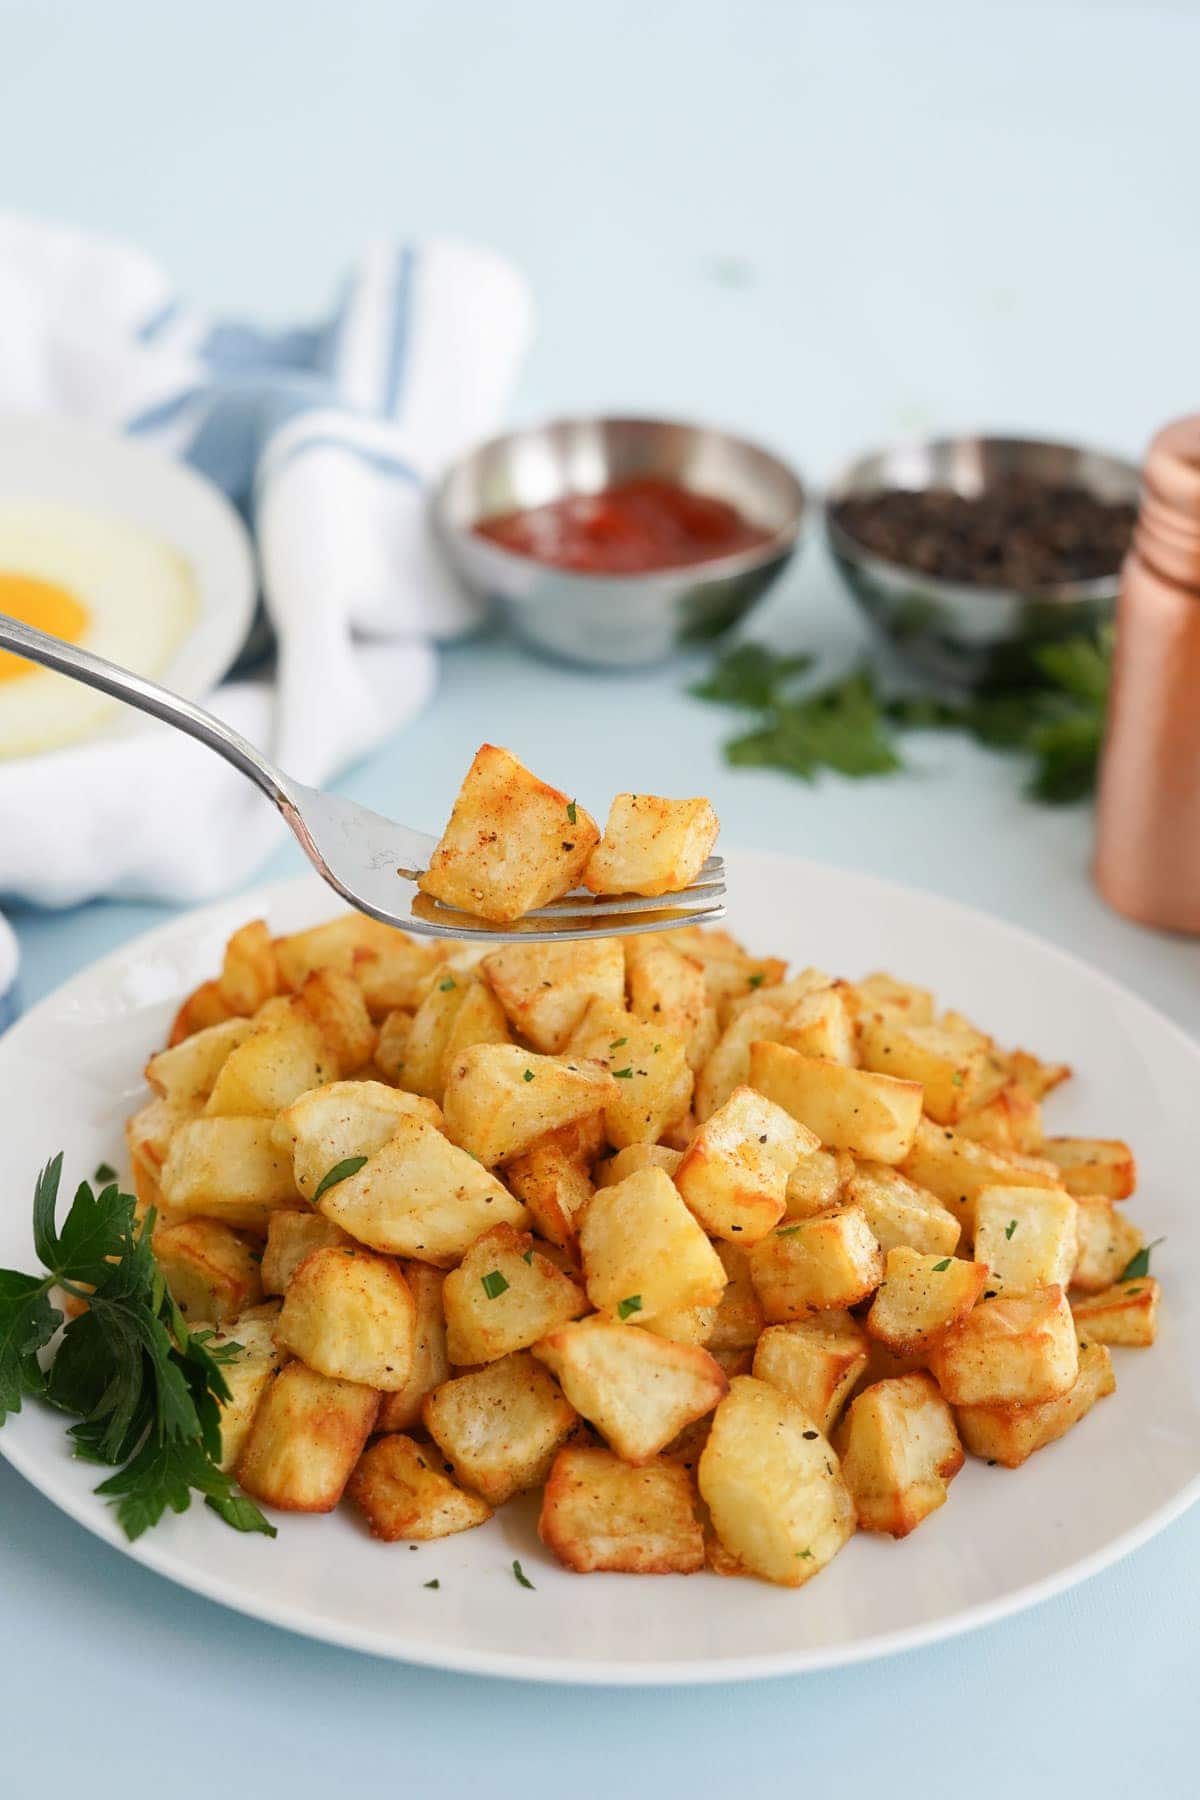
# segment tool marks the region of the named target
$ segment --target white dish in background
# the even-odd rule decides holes
[[[191,589],[191,621],[161,665],[144,670],[187,699],[204,700],[233,664],[250,631],[256,599],[255,563],[250,538],[234,507],[215,485],[191,468],[140,442],[78,421],[43,414],[0,414],[0,512],[9,517],[25,501],[35,510],[64,507],[132,528],[148,541],[132,548],[151,570],[157,545],[167,547],[185,566]],[[128,710],[113,701],[84,732],[61,741],[76,742],[102,731],[137,729]],[[50,571],[87,604],[87,585]],[[65,677],[38,672],[28,680],[72,686]],[[81,640],[104,654],[105,641]]]
[[[276,1515],[278,1540],[235,1535],[197,1503],[128,1546],[93,1487],[101,1472],[70,1459],[62,1418],[32,1405],[0,1431],[0,1452],[60,1508],[134,1559],[219,1602],[315,1638],[434,1667],[537,1680],[632,1684],[713,1682],[803,1672],[897,1652],[980,1626],[1060,1592],[1135,1548],[1181,1512],[1200,1492],[1200,1362],[1193,1353],[1200,1310],[1200,1219],[1193,1202],[1200,1050],[1166,1019],[1103,975],[1026,933],[938,898],[790,858],[748,853],[729,856],[731,928],[756,949],[853,976],[881,966],[929,986],[1007,1041],[1074,1064],[1077,1077],[1046,1104],[1051,1129],[1130,1138],[1143,1174],[1131,1209],[1148,1237],[1168,1235],[1155,1266],[1164,1288],[1162,1329],[1154,1350],[1113,1351],[1119,1389],[1062,1441],[1014,1472],[968,1460],[944,1507],[902,1544],[860,1533],[814,1581],[797,1592],[708,1574],[685,1577],[576,1576],[558,1568],[537,1541],[532,1503],[505,1508],[485,1527],[411,1551],[373,1542],[350,1513],[318,1518]],[[103,1159],[123,1167],[122,1121],[143,1094],[141,1069],[183,993],[215,970],[228,933],[260,913],[280,932],[330,916],[330,893],[311,877],[195,911],[136,941],[65,984],[0,1040],[0,1086],[7,1099],[1,1151],[0,1267],[32,1268],[30,1205],[35,1173],[58,1147],[66,1150],[65,1194]],[[519,1557],[536,1592],[517,1585],[512,1560]]]

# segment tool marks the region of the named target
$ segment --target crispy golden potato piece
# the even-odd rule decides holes
[[[187,1319],[223,1323],[261,1302],[263,1291],[258,1256],[249,1243],[226,1225],[208,1218],[192,1218],[156,1229],[152,1243],[154,1255],[171,1295]]]
[[[608,1103],[615,1086],[607,1069],[582,1055],[565,1058],[541,1057],[514,1045],[484,1044],[462,1052],[449,1072],[444,1099],[445,1131],[450,1140],[489,1168],[516,1159],[547,1134],[587,1116]]]
[[[590,942],[507,944],[484,957],[480,970],[514,1029],[537,1051],[553,1055],[564,1050],[594,996],[616,1007],[623,1007],[625,990],[625,959],[619,939],[605,938]]]
[[[321,1374],[384,1391],[402,1390],[410,1377],[415,1344],[416,1306],[400,1265],[393,1258],[376,1255],[363,1248],[337,1246],[313,1250],[296,1269],[286,1289],[276,1332],[277,1343]]]
[[[981,1103],[977,1103],[958,1120],[955,1128],[959,1136],[975,1139],[1002,1154],[1013,1152],[1032,1154],[1042,1153],[1043,1133],[1040,1103],[1017,1081],[1009,1080]]]
[[[944,1023],[920,1025],[888,1019],[867,1018],[862,1023],[859,1040],[860,1063],[867,1069],[922,1083],[924,1090],[924,1110],[935,1122],[955,1124],[974,1102],[984,1077],[988,1054],[988,1041],[975,1034],[948,1029]]]
[[[930,990],[900,980],[885,972],[874,972],[849,987],[847,997],[857,1017],[865,1023],[868,1019],[891,1019],[917,1026],[933,1024],[935,1015],[934,996]]]
[[[736,1088],[749,1082],[751,1045],[756,1041],[779,1041],[783,1032],[783,1017],[763,994],[756,989],[751,1002],[732,1017],[696,1077],[694,1103],[697,1120],[703,1122],[722,1106]]]
[[[197,1110],[209,1096],[227,1056],[256,1031],[255,1023],[250,1018],[236,1017],[195,1032],[175,1046],[156,1053],[148,1061],[145,1071],[147,1081],[158,1094],[174,1105]]]
[[[442,1113],[433,1101],[366,1080],[331,1083],[304,1094],[281,1114],[273,1129],[273,1142],[290,1156],[297,1190],[311,1202],[328,1173],[348,1158],[375,1154],[394,1134],[400,1118],[415,1117],[434,1127],[441,1127]]]
[[[221,976],[217,980],[217,991],[232,1013],[250,1017],[269,999],[279,992],[280,978],[275,948],[266,921],[259,919],[247,923],[232,934],[226,945]]]
[[[582,1288],[536,1249],[531,1234],[500,1223],[479,1237],[471,1246],[457,1269],[446,1275],[442,1292],[449,1360],[459,1366],[481,1364],[531,1346],[558,1327],[588,1311],[588,1300]]]
[[[216,1218],[230,1226],[265,1234],[270,1213],[278,1206],[295,1206],[297,1195],[289,1157],[275,1146],[270,1119],[243,1117],[206,1117],[187,1120],[173,1133],[159,1179],[166,1225],[191,1217]]]
[[[656,1335],[682,1345],[706,1345],[715,1325],[718,1309],[715,1304],[672,1309],[658,1313],[653,1320],[646,1323],[646,1329]],[[635,1315],[631,1322],[637,1322]]]
[[[922,1091],[919,1083],[807,1057],[780,1044],[760,1042],[751,1045],[749,1084],[814,1132],[821,1143],[888,1164],[899,1164],[910,1149],[921,1117]]]
[[[682,1467],[659,1461],[635,1469],[605,1449],[568,1446],[558,1453],[547,1481],[538,1528],[540,1538],[564,1566],[576,1572],[608,1571],[649,1574],[692,1573],[704,1568],[703,1533],[695,1515],[693,1485]]]
[[[868,1367],[868,1336],[848,1311],[833,1310],[806,1319],[767,1327],[758,1340],[753,1362],[753,1375],[792,1397],[828,1438],[850,1395]]]
[[[1047,1286],[1024,1293],[1007,1293],[980,1302],[960,1323],[944,1334],[929,1352],[929,1365],[946,1398],[956,1406],[1026,1406],[1057,1398],[1070,1390],[1078,1375],[1078,1346],[1071,1310],[1061,1286]]]
[[[223,998],[217,980],[209,980],[202,984],[185,998],[175,1016],[168,1037],[168,1047],[175,1047],[197,1032],[234,1017],[233,1010]]]
[[[720,1036],[715,1005],[710,1002],[702,963],[656,940],[643,947],[644,938],[635,935],[625,939],[630,1012],[646,1024],[666,1030],[682,1042],[693,1073],[700,1070]]]
[[[474,973],[455,969],[451,964],[442,964],[414,1015],[405,1037],[403,1057],[397,1073],[398,1083],[408,1091],[441,1101],[451,1068],[463,1051],[477,1044],[508,1044],[510,1036],[502,1007],[489,987]]]
[[[627,1314],[648,1323],[664,1312],[718,1303],[725,1285],[725,1273],[716,1252],[664,1170],[649,1167],[612,1186],[597,1190],[584,1214],[580,1228],[580,1247],[588,1297],[597,1310],[614,1310],[625,1304]]]
[[[1116,1383],[1107,1346],[1090,1341],[1080,1347],[1077,1378],[1065,1394],[1041,1403],[1014,1406],[967,1404],[956,1408],[957,1425],[966,1448],[977,1457],[1015,1469],[1038,1450],[1060,1438],[1086,1414],[1098,1400],[1115,1391]]]
[[[378,1032],[369,1014],[361,988],[353,978],[333,969],[318,969],[308,976],[299,991],[298,1000],[317,1026],[339,1069],[352,1072],[362,1068],[373,1058],[378,1038]]]
[[[155,1097],[130,1117],[125,1126],[125,1139],[140,1205],[163,1207],[159,1180],[173,1137],[181,1125],[198,1115],[199,1105],[194,1102],[173,1102],[161,1097]]]
[[[260,1305],[224,1327],[215,1326],[209,1347],[220,1350],[236,1342],[240,1349],[221,1368],[230,1396],[229,1400],[220,1404],[221,1454],[218,1467],[227,1472],[235,1468],[262,1395],[284,1360],[284,1354],[274,1343],[274,1328],[279,1310],[278,1302]],[[192,1330],[201,1329],[201,1321],[194,1321]]]
[[[564,1133],[551,1133],[505,1167],[505,1180],[512,1193],[525,1204],[536,1231],[551,1244],[575,1254],[577,1250],[577,1221],[594,1190],[587,1163],[579,1153],[568,1147],[570,1131],[568,1127]]]
[[[841,1200],[848,1197],[848,1184],[855,1171],[855,1160],[846,1152],[816,1150],[801,1159],[789,1176],[785,1194],[785,1216],[789,1219],[807,1218],[829,1210]]]
[[[719,822],[710,802],[702,798],[672,800],[645,794],[621,793],[613,798],[602,839],[593,851],[583,872],[583,885],[596,894],[637,894],[653,897],[679,892],[692,884],[705,863],[719,834]]]
[[[718,1355],[727,1351],[752,1349],[764,1329],[765,1322],[760,1302],[752,1280],[746,1252],[733,1243],[717,1241],[714,1245],[726,1275],[726,1285],[704,1343],[712,1355]]]
[[[402,1389],[384,1393],[377,1423],[379,1431],[405,1431],[421,1425],[422,1407],[425,1396],[450,1378],[442,1297],[443,1272],[416,1261],[407,1261],[402,1264],[416,1311],[412,1361],[409,1378]]]
[[[672,1441],[685,1425],[711,1411],[727,1391],[727,1381],[717,1362],[698,1345],[674,1342],[653,1332],[603,1316],[560,1327],[534,1346],[534,1354],[551,1369],[573,1407],[586,1418],[624,1460],[637,1465],[648,1461]]]
[[[592,1001],[570,1042],[573,1056],[593,1059],[611,1073],[612,1083],[604,1102],[605,1126],[609,1142],[618,1149],[637,1143],[654,1143],[689,1110],[694,1082],[684,1043],[663,1027],[646,1024],[625,1011],[617,1011],[601,1001]]]
[[[423,892],[459,910],[495,922],[511,922],[557,899],[578,885],[601,834],[591,816],[565,793],[539,780],[509,751],[486,743],[478,750],[456,798],[448,824],[418,884]]]
[[[873,1233],[885,1253],[901,1246],[935,1256],[952,1255],[960,1242],[961,1228],[959,1221],[935,1196],[912,1182],[889,1165],[862,1160],[857,1163],[846,1185],[846,1198],[863,1209]]]
[[[899,1355],[927,1353],[946,1331],[966,1317],[986,1289],[989,1272],[986,1264],[946,1256],[938,1258],[902,1246],[888,1251],[883,1279],[866,1319],[867,1332]]]
[[[593,1171],[595,1187],[614,1186],[629,1175],[650,1167],[660,1168],[673,1177],[685,1153],[661,1144],[646,1144],[640,1143],[628,1146],[596,1164]]]
[[[264,1294],[281,1296],[298,1267],[313,1250],[334,1247],[353,1247],[354,1241],[334,1223],[310,1208],[279,1208],[268,1219],[266,1245],[262,1255],[261,1277]]]
[[[1101,1293],[1119,1279],[1131,1260],[1142,1247],[1144,1241],[1142,1233],[1112,1201],[1102,1196],[1076,1196],[1078,1253],[1069,1284],[1083,1293]]]
[[[1050,1189],[986,1187],[977,1195],[974,1211],[974,1253],[977,1261],[989,1267],[992,1287],[1021,1290],[1056,1284],[1067,1287],[1078,1255],[1077,1203],[1069,1194]]]
[[[811,966],[799,971],[796,975],[783,979],[782,972],[772,981],[755,982],[747,991],[731,999],[727,1005],[728,1023],[737,1018],[749,1007],[762,1005],[767,1007],[781,1022],[793,1016],[799,1003],[811,994],[823,992],[835,987],[844,990],[845,984],[836,982],[827,972]]]
[[[322,1212],[361,1242],[379,1251],[406,1256],[444,1269],[458,1263],[481,1232],[502,1221],[524,1228],[529,1220],[524,1206],[468,1152],[458,1148],[426,1121],[413,1115],[400,1115],[393,1135],[362,1167],[327,1189],[318,1203]]]
[[[1160,1295],[1159,1282],[1146,1275],[1120,1282],[1096,1295],[1074,1297],[1071,1303],[1077,1330],[1091,1342],[1110,1345],[1144,1347],[1154,1344],[1157,1328],[1157,1312]]]
[[[1052,1162],[1060,1169],[1063,1184],[1070,1193],[1077,1195],[1100,1195],[1113,1200],[1123,1200],[1134,1193],[1137,1179],[1136,1160],[1130,1147],[1124,1141],[1062,1137],[1047,1137],[1042,1140],[1038,1154]]]
[[[1069,1078],[1072,1073],[1070,1066],[1063,1064],[1046,1064],[1032,1054],[1023,1050],[1014,1050],[1005,1058],[1009,1074],[1039,1102],[1051,1091]]]
[[[762,1380],[739,1375],[717,1409],[699,1466],[698,1484],[722,1547],[745,1571],[781,1585],[799,1587],[826,1566],[855,1530],[855,1510],[831,1447],[796,1401]]]
[[[723,932],[683,926],[664,939],[675,949],[700,961],[704,969],[709,1002],[716,1008],[721,1029],[728,1025],[739,1003],[781,984],[786,974],[787,962],[777,957],[752,957]]]
[[[369,928],[354,945],[349,973],[359,984],[372,1019],[380,1022],[395,1010],[413,1011],[421,1001],[429,981],[444,957],[444,944],[439,941],[421,940],[375,920],[363,920]]]
[[[347,1483],[346,1496],[364,1516],[373,1536],[385,1541],[427,1541],[448,1536],[484,1523],[493,1511],[485,1500],[456,1486],[434,1462],[429,1449],[403,1434],[395,1433],[378,1437],[364,1453]]]
[[[710,1236],[739,1240],[744,1247],[766,1235],[784,1214],[788,1177],[801,1159],[820,1147],[818,1138],[781,1108],[748,1087],[739,1087],[698,1129],[674,1174],[675,1184],[688,1207]]]
[[[577,1415],[551,1375],[528,1351],[520,1351],[442,1384],[425,1398],[421,1411],[425,1426],[452,1466],[457,1478],[495,1506],[544,1482],[557,1452],[577,1425]]]
[[[781,1226],[747,1251],[751,1277],[766,1319],[770,1322],[783,1322],[803,1318],[815,1311],[847,1308],[866,1298],[877,1287],[883,1275],[883,1255],[860,1207],[848,1206]]]
[[[952,1412],[930,1376],[917,1373],[871,1385],[854,1400],[836,1438],[844,1481],[853,1499],[861,1528],[903,1538],[946,1501],[949,1481],[959,1472],[965,1459]]]
[[[946,1127],[921,1119],[910,1150],[900,1163],[900,1171],[911,1181],[930,1192],[955,1214],[966,1233],[971,1234],[974,1224],[974,1202],[985,1186],[1056,1188],[1061,1185],[1055,1166],[1031,1157],[1019,1157],[1014,1153],[1003,1155]]]
[[[285,988],[298,993],[311,973],[327,969],[358,979],[360,972],[369,970],[389,951],[412,943],[403,933],[357,912],[348,911],[322,924],[276,939],[274,947],[280,981]],[[436,954],[420,947],[421,962],[431,961]],[[413,1003],[407,998],[391,1000],[390,1005],[407,1005]]]
[[[808,1057],[832,1061],[848,1067],[854,1067],[859,1061],[855,1025],[841,986],[832,985],[811,991],[802,996],[784,1017],[780,1040],[789,1047]]]
[[[298,1000],[281,1002],[284,1011],[256,1029],[224,1058],[205,1106],[205,1113],[212,1117],[241,1116],[271,1119],[305,1092],[337,1077],[340,1069],[334,1050]]]
[[[248,1495],[280,1510],[323,1513],[336,1508],[375,1422],[381,1399],[376,1389],[322,1375],[295,1359],[284,1366],[263,1391],[237,1462],[237,1480]]]
[[[397,1009],[386,1014],[380,1026],[374,1057],[375,1067],[385,1080],[397,1086],[401,1085],[412,1028],[413,1014]]]

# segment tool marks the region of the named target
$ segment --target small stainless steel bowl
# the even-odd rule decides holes
[[[659,661],[686,643],[715,638],[740,621],[785,567],[795,550],[805,510],[805,491],[798,477],[778,458],[750,443],[713,428],[645,419],[580,417],[507,433],[472,450],[449,469],[432,497],[433,524],[453,567],[471,590],[500,604],[518,633],[538,648],[580,663],[629,668]],[[633,576],[586,574],[557,568],[507,550],[477,534],[473,527],[492,515],[546,504],[569,494],[595,494],[617,482],[644,475],[662,477],[734,504],[750,521],[772,533],[768,542],[754,549],[674,569]]]
[[[848,534],[835,517],[839,502],[888,489],[948,488],[969,496],[982,494],[1001,477],[1017,474],[1046,482],[1074,484],[1107,501],[1137,503],[1140,474],[1135,466],[1114,456],[1067,444],[1002,437],[952,437],[894,446],[856,459],[830,486],[824,500],[825,531],[836,565],[861,607],[906,660],[932,675],[959,684],[977,685],[1014,682],[1030,675],[1030,647],[1112,618],[1120,576],[1061,584],[1038,594],[934,578],[877,556]]]

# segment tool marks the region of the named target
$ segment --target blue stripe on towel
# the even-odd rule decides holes
[[[204,390],[198,387],[189,387],[152,406],[142,413],[126,421],[124,429],[132,433],[153,432],[173,422]]]
[[[421,477],[411,465],[402,459],[387,452],[355,443],[329,430],[297,441],[279,457],[271,460],[259,476],[256,486],[259,490],[277,474],[310,449],[336,449],[351,455],[378,473],[401,479],[415,485],[420,485]]]
[[[179,313],[181,303],[177,297],[167,301],[154,313],[149,316],[138,329],[136,335],[140,342],[150,342],[164,331]]]
[[[397,261],[397,272],[393,300],[393,320],[382,405],[383,412],[395,417],[402,391],[409,334],[411,304],[416,258],[412,247],[406,246],[400,250]]]

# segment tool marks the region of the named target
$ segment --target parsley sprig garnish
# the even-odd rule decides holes
[[[112,1180],[97,1193],[88,1181],[81,1184],[60,1230],[55,1220],[63,1160],[60,1152],[38,1176],[33,1205],[34,1246],[42,1274],[0,1270],[0,1424],[28,1398],[39,1398],[76,1420],[68,1429],[77,1457],[116,1469],[95,1491],[111,1501],[125,1534],[133,1540],[170,1511],[185,1512],[195,1490],[233,1529],[276,1535],[275,1529],[218,1465],[221,1456],[220,1405],[231,1397],[222,1368],[241,1352],[237,1343],[214,1344],[208,1331],[191,1332],[163,1280],[151,1250],[154,1210],[138,1225],[134,1200]],[[67,1323],[52,1360],[41,1358],[65,1317],[52,1298],[55,1288],[87,1306]]]

